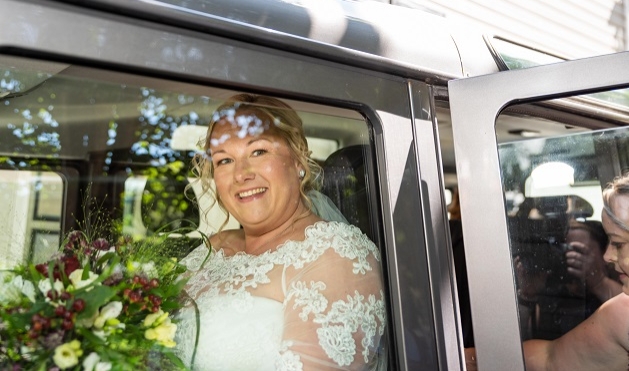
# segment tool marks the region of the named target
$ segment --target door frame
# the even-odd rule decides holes
[[[449,91],[454,143],[466,257],[475,341],[479,370],[525,370],[520,334],[516,293],[506,218],[506,211],[501,178],[495,127],[496,118],[508,104],[523,103],[611,89],[629,84],[629,52],[615,54],[498,73],[484,76],[449,81]]]

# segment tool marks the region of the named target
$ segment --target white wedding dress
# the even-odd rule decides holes
[[[343,223],[321,221],[307,228],[304,241],[287,241],[275,250],[252,256],[243,252],[227,257],[221,251],[213,252],[203,265],[209,250],[204,246],[198,247],[183,261],[193,273],[185,288],[192,300],[180,313],[176,339],[178,355],[190,366],[194,354],[193,370],[320,370],[325,369],[382,370],[386,361],[381,341],[386,321],[379,253],[376,247],[358,228]]]

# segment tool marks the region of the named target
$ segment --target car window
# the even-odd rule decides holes
[[[556,113],[553,120],[519,116],[509,117],[507,113],[498,118],[497,125],[505,126],[521,120],[517,129],[512,127],[510,140],[505,140],[498,146],[510,244],[517,296],[522,340],[533,339],[556,339],[575,327],[589,316],[604,302],[613,296],[612,291],[601,292],[599,285],[602,277],[616,283],[615,288],[620,290],[618,275],[603,258],[607,243],[607,237],[601,223],[601,214],[603,210],[602,189],[613,177],[626,172],[629,167],[624,154],[629,133],[622,120],[614,121],[599,119],[596,123],[567,114]],[[575,264],[582,264],[582,257],[591,256],[593,263],[582,270]],[[576,261],[572,252],[579,252]],[[628,117],[624,113],[617,118]],[[575,101],[584,98],[575,96]],[[519,108],[511,108],[512,113]]]
[[[0,55],[0,191],[3,209],[0,213],[0,224],[5,232],[0,238],[0,268],[9,269],[25,263],[43,263],[59,252],[70,231],[81,230],[92,238],[100,237],[98,227],[104,225],[129,239],[138,240],[166,233],[172,234],[168,242],[177,241],[175,256],[181,260],[201,244],[204,236],[210,236],[218,231],[241,228],[236,220],[221,209],[210,194],[203,191],[191,165],[194,157],[204,153],[203,145],[214,110],[228,98],[242,91],[177,82],[139,75]],[[322,167],[321,190],[349,221],[378,244],[378,216],[373,205],[379,197],[369,186],[374,183],[372,141],[371,128],[361,114],[355,111],[337,107],[286,99],[302,119],[312,157]]]

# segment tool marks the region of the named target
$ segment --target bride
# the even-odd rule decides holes
[[[208,247],[201,245],[184,260],[192,274],[185,288],[191,300],[181,312],[177,339],[179,356],[196,370],[369,370],[384,369],[386,363],[381,344],[386,321],[379,253],[376,247],[358,228],[339,221],[342,217],[319,216],[324,208],[318,200],[325,198],[315,190],[322,170],[310,157],[300,118],[288,105],[274,98],[242,94],[233,97],[217,109],[210,124],[205,145],[206,156],[198,158],[196,168],[205,191],[210,192],[210,182],[215,182],[216,191],[213,196],[219,206],[241,224],[242,229],[221,231],[210,238],[212,252],[207,260]]]

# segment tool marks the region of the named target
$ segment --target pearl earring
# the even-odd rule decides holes
[[[299,178],[302,179],[305,177],[305,171],[304,169],[300,169],[299,174]]]

